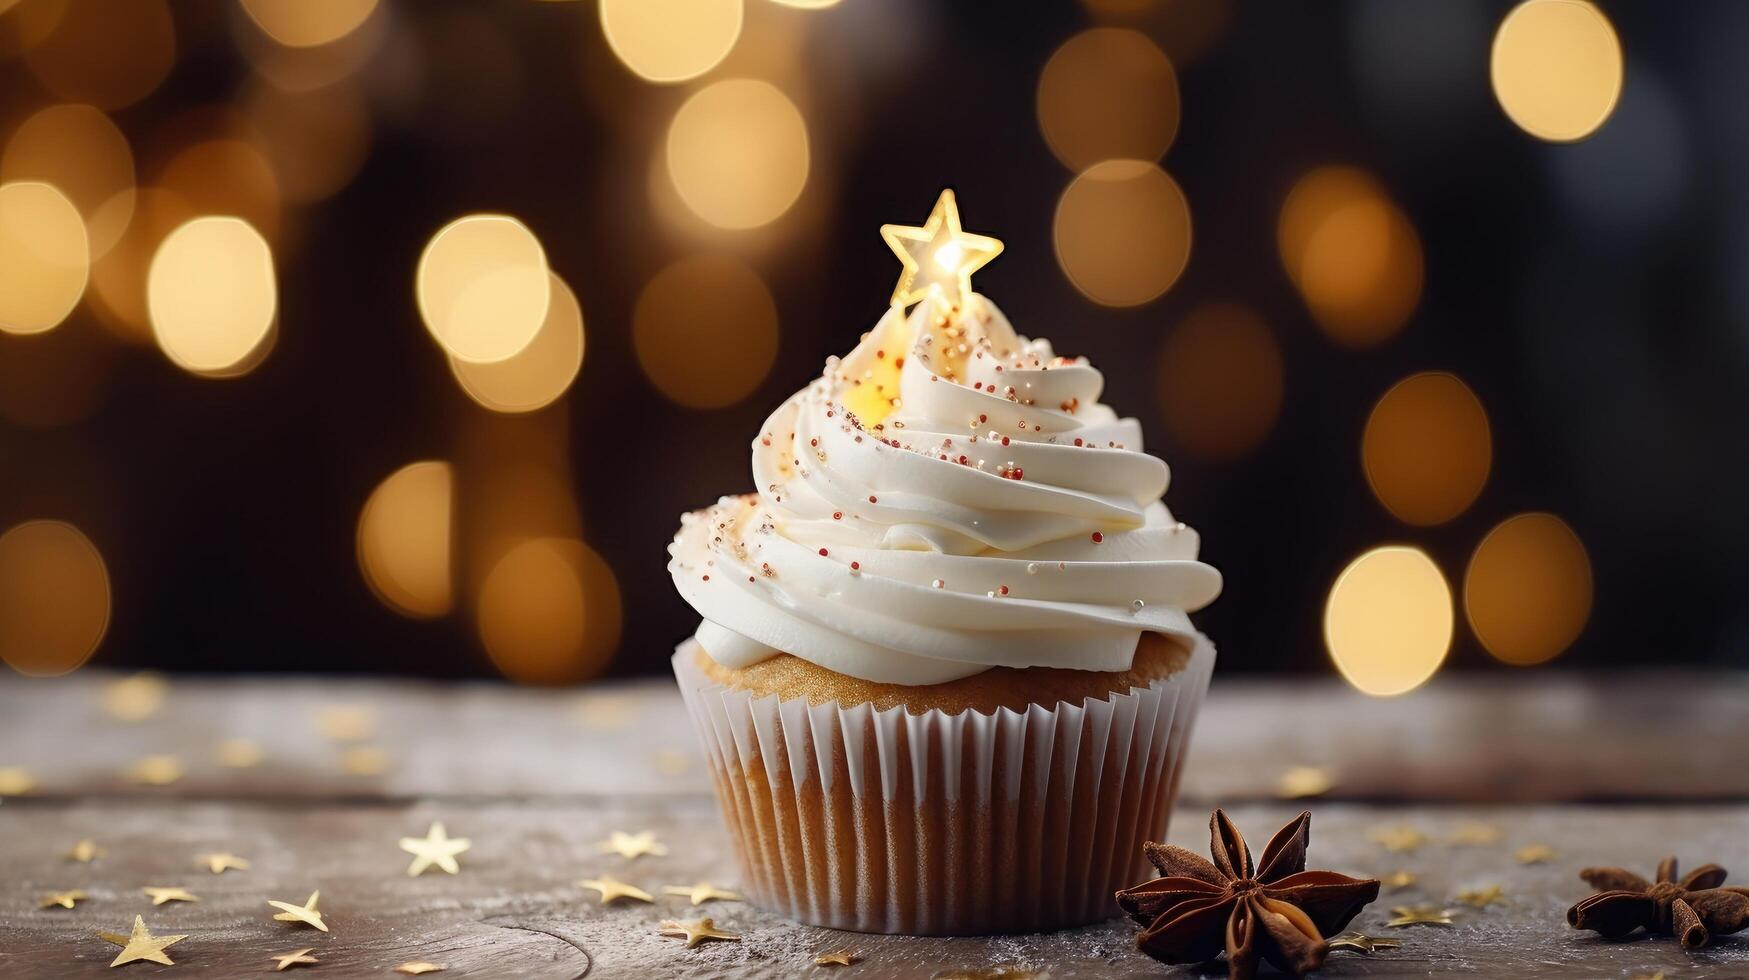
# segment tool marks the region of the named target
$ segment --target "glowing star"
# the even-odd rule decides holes
[[[1557,855],[1552,848],[1544,844],[1533,844],[1519,848],[1515,853],[1515,859],[1521,864],[1527,865],[1552,862]]]
[[[659,927],[659,934],[666,936],[684,937],[686,948],[691,949],[711,940],[737,942],[741,939],[739,935],[717,929],[712,918],[707,917],[694,920],[664,920]]]
[[[726,900],[735,901],[742,900],[742,896],[734,892],[719,889],[707,881],[702,881],[690,886],[676,885],[665,886],[662,890],[665,895],[687,896],[694,907],[712,900]]]
[[[1296,765],[1285,771],[1278,781],[1277,796],[1284,799],[1298,799],[1322,796],[1329,792],[1334,786],[1334,780],[1329,770],[1322,767]]]
[[[971,293],[970,275],[1000,254],[1004,245],[995,238],[967,233],[962,230],[953,190],[944,189],[923,226],[882,225],[882,237],[902,263],[902,272],[891,298],[892,305],[903,307],[924,298],[932,285],[940,285],[949,300],[958,305]]]
[[[1500,828],[1492,824],[1472,822],[1460,825],[1454,832],[1450,842],[1456,845],[1485,845],[1497,842],[1501,836]]]
[[[21,767],[9,766],[0,768],[0,797],[23,795],[32,791],[36,785],[35,780],[29,771]]]
[[[80,839],[65,856],[70,860],[82,863],[89,863],[104,853],[103,849],[90,839]]]
[[[650,903],[654,901],[653,896],[639,888],[619,881],[613,877],[605,875],[598,879],[586,879],[578,882],[579,886],[595,890],[601,893],[600,904],[605,905],[621,899]]]
[[[1497,884],[1481,888],[1475,888],[1460,890],[1456,896],[1456,901],[1480,909],[1484,909],[1493,904],[1508,904],[1501,886]]]
[[[38,898],[38,907],[44,909],[57,906],[68,909],[73,909],[76,903],[87,899],[88,895],[83,890],[74,890],[49,893]]]
[[[1393,918],[1385,923],[1386,927],[1399,928],[1415,925],[1453,925],[1452,911],[1435,906],[1421,905],[1419,906],[1400,906],[1392,908]]]
[[[200,902],[199,898],[182,887],[168,887],[146,886],[141,890],[152,899],[152,905],[157,906],[173,901],[186,902]]]
[[[1327,942],[1327,948],[1331,950],[1345,950],[1369,954],[1377,950],[1401,948],[1402,943],[1397,940],[1369,936],[1355,931],[1348,931],[1331,938]]]
[[[819,954],[814,961],[815,966],[851,966],[862,958],[849,949],[842,949]]]
[[[1388,851],[1395,853],[1413,851],[1426,844],[1427,838],[1420,831],[1408,826],[1383,827],[1375,830],[1369,835],[1372,840],[1378,843]]]
[[[277,962],[275,971],[283,971],[297,965],[313,965],[319,963],[318,959],[309,954],[314,951],[311,947],[285,954],[281,954],[269,957]]]
[[[312,893],[306,903],[301,906],[286,902],[269,900],[267,904],[283,911],[273,916],[273,920],[306,924],[324,932],[329,932],[328,927],[317,910],[319,891]]]
[[[449,874],[457,874],[460,868],[454,857],[472,847],[469,838],[448,838],[443,822],[433,822],[425,838],[402,837],[398,843],[401,849],[415,855],[407,871],[408,876],[418,876],[434,864]]]
[[[199,862],[210,870],[214,874],[220,874],[230,869],[247,870],[250,866],[250,862],[242,857],[226,852],[219,852],[202,855],[198,858]]]
[[[420,975],[428,973],[444,972],[447,968],[443,965],[424,961],[409,961],[395,967],[393,971],[409,975]]]
[[[617,853],[628,859],[633,859],[645,854],[661,856],[668,854],[668,848],[656,840],[653,831],[646,830],[634,835],[619,831],[612,832],[609,839],[598,843],[599,849],[603,852]]]
[[[106,941],[124,948],[109,965],[113,968],[133,961],[147,961],[165,965],[175,964],[164,952],[166,948],[189,937],[185,935],[154,937],[145,925],[141,916],[137,915],[129,936],[112,933],[100,932],[99,936]]]

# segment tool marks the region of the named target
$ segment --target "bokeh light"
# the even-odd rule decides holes
[[[1569,647],[1581,633],[1589,617],[1593,600],[1593,577],[1587,550],[1575,532],[1562,519],[1546,512],[1515,515],[1492,529],[1482,540],[1471,559],[1464,580],[1465,613],[1479,641],[1489,653],[1503,662],[1523,666],[1547,662]]]
[[[617,646],[621,627],[620,591],[611,570],[597,554],[581,541],[559,538],[536,538],[517,543],[496,562],[483,582],[478,599],[477,622],[482,643],[498,669],[513,682],[535,684],[565,684],[584,680],[604,670]]]
[[[1171,63],[1148,37],[1136,31],[1116,28],[1094,28],[1071,37],[1048,59],[1041,73],[1037,93],[1037,114],[1045,140],[1059,160],[1077,173],[1107,159],[1159,160],[1176,136],[1180,114],[1179,88]]]
[[[242,8],[260,29],[275,41],[289,47],[313,47],[334,42],[357,29],[377,7],[379,0],[240,0]]]
[[[261,149],[253,141],[236,138],[220,138],[196,142],[182,149],[166,163],[158,177],[157,185],[176,194],[197,214],[236,216],[248,222],[270,241],[277,240],[281,218],[279,188],[273,167]]]
[[[1492,444],[1487,414],[1476,395],[1457,376],[1442,372],[1423,372],[1406,377],[1384,393],[1367,420],[1362,441],[1362,463],[1369,484],[1380,502],[1398,519],[1413,525],[1438,525],[1461,514],[1479,495],[1491,470]]]
[[[1449,650],[1455,617],[1449,584],[1433,561],[1419,549],[1403,546],[1384,546],[1370,550],[1354,560],[1334,582],[1326,605],[1324,627],[1326,645],[1345,681],[1364,693],[1376,696],[1394,696],[1417,688],[1436,672]]]
[[[1335,342],[1354,349],[1379,345],[1402,329],[1419,301],[1424,278],[1424,260],[1419,238],[1407,218],[1373,177],[1354,168],[1334,166],[1314,170],[1297,182],[1283,205],[1278,231],[1278,242],[1284,266],[1320,327]]]
[[[1106,160],[1077,175],[1062,195],[1054,215],[1053,240],[1058,261],[1073,285],[1095,303],[1117,307],[1139,306],[1156,298],[1169,289],[1184,270],[1191,252],[1192,230],[1188,202],[1176,182],[1152,162],[1134,160]]]
[[[31,50],[48,38],[64,14],[67,0],[0,0],[0,54],[0,58],[11,58]]]
[[[84,222],[74,204],[56,188],[43,182],[26,181],[0,184],[0,330],[21,335],[50,330],[64,320],[83,295],[89,275],[89,245]]]
[[[384,53],[384,41],[390,35],[391,10],[378,4],[379,16],[368,16],[361,24],[333,41],[312,47],[291,47],[278,42],[257,26],[255,20],[246,16],[232,18],[232,41],[258,76],[282,91],[295,93],[328,87],[357,76],[380,53]],[[381,73],[374,81],[387,86],[394,72],[406,70],[406,59],[391,61],[386,58],[373,66]]]
[[[1167,427],[1178,448],[1203,458],[1222,461],[1241,458],[1256,448],[1272,430],[1282,406],[1284,369],[1281,349],[1272,332],[1255,312],[1236,304],[1210,303],[1193,311],[1169,333],[1160,354],[1157,376],[1158,391]]]
[[[64,104],[44,108],[22,123],[7,142],[0,164],[0,182],[41,181],[52,184],[76,206],[85,221],[92,260],[108,251],[125,230],[132,215],[135,174],[133,156],[128,141],[105,113],[88,105]]]
[[[415,292],[426,328],[449,355],[479,364],[507,360],[530,345],[547,316],[551,293],[546,256],[538,237],[522,222],[507,215],[478,214],[461,217],[436,232],[419,258]]]
[[[253,86],[244,100],[244,112],[260,137],[279,190],[285,201],[296,204],[307,204],[326,199],[347,185],[363,166],[371,147],[371,124],[368,103],[356,84],[342,81],[329,87],[305,92],[289,92],[267,84]]]
[[[693,94],[677,111],[667,133],[665,158],[668,174],[678,194],[690,209],[708,223],[724,229],[750,229],[771,222],[789,210],[807,182],[810,164],[808,130],[798,109],[784,93],[766,81],[735,79],[715,83]]]
[[[1494,38],[1489,71],[1495,94],[1508,117],[1529,134],[1555,143],[1585,139],[1608,119],[1622,90],[1623,58],[1620,43],[1608,18],[1595,5],[1584,0],[1526,0],[1505,15]]]
[[[743,399],[755,389],[770,369],[778,344],[778,315],[770,293],[756,272],[742,262],[728,257],[704,256],[682,260],[661,271],[644,287],[634,311],[633,338],[637,358],[647,377],[667,398],[691,408],[719,408]]]
[[[166,0],[65,0],[52,31],[25,54],[26,65],[45,87],[66,101],[88,103],[104,110],[115,110],[135,103],[156,89],[173,67],[176,53],[175,25]]]
[[[556,273],[549,273],[551,295],[547,315],[535,336],[524,349],[504,360],[490,363],[475,363],[448,356],[449,367],[463,390],[479,404],[494,411],[514,414],[538,410],[558,399],[568,389],[580,370],[585,350],[585,333],[581,307],[571,289]]]
[[[407,465],[383,480],[370,494],[360,514],[356,536],[357,559],[363,577],[377,597],[395,611],[416,619],[446,615],[452,607],[454,591],[452,548],[454,521],[454,479],[452,467],[443,461],[421,461]]]
[[[188,221],[165,238],[152,261],[147,278],[147,306],[155,340],[168,359],[192,373],[215,377],[235,377],[257,365],[271,339],[277,306],[277,289],[272,253],[267,241],[246,220],[225,216],[207,216]]]
[[[743,0],[599,0],[601,26],[609,47],[626,67],[644,80],[666,83],[686,81],[708,72],[725,58],[741,34],[743,18]]]
[[[97,209],[96,223],[104,224],[116,212],[127,211],[133,214],[117,243],[91,266],[89,301],[99,320],[113,335],[128,342],[146,345],[154,344],[146,303],[146,282],[149,265],[166,235],[197,215],[176,193],[155,187],[144,187],[117,195]]]
[[[34,676],[52,676],[67,673],[81,666],[95,651],[107,630],[111,614],[111,584],[101,553],[79,529],[62,521],[38,520],[18,524],[0,536],[0,659],[21,673]]]

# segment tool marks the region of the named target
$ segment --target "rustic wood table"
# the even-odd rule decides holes
[[[88,670],[58,681],[0,680],[0,789],[29,791],[0,803],[0,977],[101,977],[118,950],[97,933],[127,933],[137,914],[155,934],[188,936],[167,950],[175,966],[136,962],[120,968],[142,975],[233,977],[273,971],[273,956],[313,946],[312,977],[389,976],[403,962],[440,964],[446,977],[1221,977],[1222,968],[1167,968],[1134,951],[1134,928],[1123,920],[1051,934],[949,939],[868,936],[804,927],[728,899],[695,908],[662,888],[708,881],[732,890],[737,878],[690,725],[669,682],[597,686],[580,695],[496,685],[296,677],[176,678],[150,714],[153,687]],[[1648,873],[1665,853],[1749,873],[1749,675],[1660,672],[1597,680],[1546,672],[1438,679],[1431,688],[1392,702],[1367,699],[1328,681],[1262,682],[1218,676],[1202,716],[1171,840],[1202,852],[1209,807],[1224,805],[1257,846],[1302,805],[1279,797],[1292,766],[1317,767],[1333,786],[1313,807],[1312,864],[1353,874],[1413,876],[1362,914],[1354,927],[1403,945],[1369,954],[1333,953],[1321,976],[1749,977],[1749,938],[1724,938],[1692,956],[1667,939],[1602,940],[1567,928],[1564,910],[1587,891],[1577,869],[1615,863]],[[399,838],[423,836],[434,820],[473,842],[456,874],[410,876]],[[662,920],[707,916],[740,939],[691,948],[657,933]],[[329,932],[273,920],[269,900],[301,903],[316,889]],[[653,893],[655,902],[605,905],[578,880],[611,876]],[[599,847],[615,831],[650,831],[668,852],[627,858]],[[1451,908],[1452,924],[1386,928],[1393,905]],[[1376,839],[1383,828],[1412,828],[1425,842],[1393,852]],[[247,858],[249,868],[214,874],[198,858],[219,851]],[[184,887],[200,901],[151,905],[145,887]],[[73,908],[38,906],[44,894],[82,890]],[[854,966],[815,966],[818,954],[849,949]],[[1498,897],[1475,908],[1459,894],[1497,887]],[[1519,850],[1542,844],[1550,859],[1521,864]],[[98,848],[89,862],[67,856],[81,839]]]

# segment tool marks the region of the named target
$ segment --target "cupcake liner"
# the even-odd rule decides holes
[[[1117,914],[1113,893],[1144,876],[1143,841],[1164,839],[1192,726],[1216,658],[1212,644],[1199,634],[1186,666],[1175,674],[1120,694],[991,713],[889,710],[755,695],[710,681],[693,663],[699,647],[689,639],[672,659],[686,705],[698,728],[747,892],[758,905],[813,925],[868,932],[942,935],[1042,930],[1092,922]]]

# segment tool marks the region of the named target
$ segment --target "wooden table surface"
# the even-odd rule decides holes
[[[178,977],[232,977],[272,971],[270,956],[315,946],[312,977],[396,976],[392,967],[415,959],[446,965],[445,977],[671,977],[1220,976],[1224,970],[1169,969],[1136,952],[1126,920],[1044,935],[949,939],[866,936],[800,926],[733,900],[693,907],[660,889],[707,880],[732,890],[737,877],[689,723],[669,682],[597,686],[581,694],[470,684],[295,677],[175,678],[155,714],[123,722],[104,707],[118,675],[86,670],[67,679],[0,681],[0,784],[25,774],[36,786],[0,804],[0,978],[101,976],[118,950],[95,933],[127,931],[137,913],[155,933],[188,935],[168,950],[175,967],[135,962],[119,969]],[[1432,688],[1391,702],[1367,699],[1330,682],[1266,682],[1217,677],[1201,719],[1171,840],[1203,852],[1209,807],[1225,805],[1257,847],[1302,805],[1277,798],[1282,777],[1292,765],[1323,767],[1335,785],[1313,808],[1312,865],[1361,875],[1409,871],[1416,883],[1386,892],[1354,925],[1404,945],[1369,955],[1334,953],[1321,976],[1716,977],[1749,977],[1749,938],[1723,939],[1692,956],[1666,938],[1608,942],[1567,928],[1564,909],[1587,892],[1579,867],[1618,863],[1648,873],[1663,854],[1749,872],[1749,675],[1660,672],[1596,680],[1545,672],[1438,678]],[[457,873],[409,877],[399,838],[422,835],[434,820],[473,842]],[[707,915],[741,940],[690,948],[656,933],[661,920]],[[328,934],[272,920],[268,900],[301,902],[319,888]],[[656,894],[654,904],[603,905],[578,880],[610,875]],[[1455,909],[1453,925],[1386,929],[1391,907],[1416,903]],[[599,848],[613,831],[653,831],[669,852],[628,859]],[[138,783],[128,772],[148,756],[171,756],[182,775],[165,785]],[[1382,827],[1414,827],[1428,842],[1394,853],[1372,839]],[[215,875],[196,862],[213,850],[247,857],[252,866]],[[144,886],[185,886],[201,901],[151,906]],[[1457,901],[1460,891],[1499,885],[1504,901],[1477,909]],[[225,765],[224,742],[241,739],[260,751],[252,766]],[[39,896],[73,888],[89,895],[73,909],[38,907]],[[850,968],[814,966],[817,954],[843,948],[862,958]],[[1514,852],[1539,843],[1554,849],[1553,861],[1521,865]],[[89,864],[65,856],[83,838],[103,849]],[[1464,843],[1490,827],[1498,840]]]

